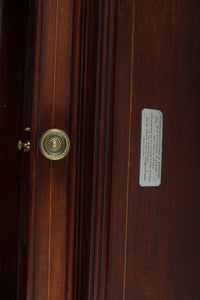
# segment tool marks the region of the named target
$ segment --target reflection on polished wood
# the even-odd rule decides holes
[[[61,0],[41,1],[30,1],[28,31],[26,47],[22,42],[26,40],[24,26],[26,10],[18,10],[18,18],[10,6],[5,12],[11,23],[3,20],[2,42],[9,50],[2,48],[1,79],[3,86],[0,99],[7,99],[0,111],[2,148],[7,159],[1,162],[1,169],[6,170],[0,181],[3,185],[2,197],[9,200],[0,203],[6,215],[1,218],[0,230],[5,229],[1,237],[3,275],[1,280],[4,285],[3,295],[9,294],[7,299],[13,299],[13,291],[18,288],[19,299],[84,300],[88,299],[115,300],[135,299],[160,300],[200,300],[199,280],[200,258],[199,232],[200,228],[200,171],[200,140],[199,95],[200,61],[199,14],[200,8],[198,0],[156,1],[134,0],[119,1],[87,0]],[[162,184],[156,188],[140,187],[139,182],[139,170],[141,127],[141,111],[145,108],[163,111],[163,143]],[[39,137],[50,128],[60,128],[69,134],[71,149],[63,160],[49,161],[39,153]],[[30,138],[31,150],[26,156],[13,151],[22,129],[31,126]],[[24,46],[12,52],[17,40]],[[25,142],[28,133],[24,131],[20,138]],[[55,149],[60,143],[51,141],[51,146]],[[18,274],[10,271],[18,265]],[[12,130],[8,127],[11,117],[13,121]],[[6,253],[11,258],[8,263]],[[27,53],[24,63],[25,49]]]

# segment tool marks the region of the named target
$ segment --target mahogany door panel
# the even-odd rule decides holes
[[[200,63],[199,56],[200,43],[199,34],[199,1],[179,1],[175,2],[171,1],[158,2],[150,1],[131,1],[125,5],[119,2],[119,8],[120,16],[118,25],[117,40],[116,75],[113,144],[113,162],[111,204],[110,246],[107,291],[107,299],[198,299],[200,295],[198,280],[200,260],[199,251],[200,243],[199,236],[200,224],[199,211],[200,207],[199,200],[200,196],[199,181],[199,131],[200,127],[199,114],[200,109],[199,96]],[[162,178],[161,184],[158,188],[143,187],[139,186],[140,142],[141,136],[141,112],[143,108],[157,109],[163,112],[163,145]],[[127,42],[127,53],[123,56],[123,45]]]
[[[73,56],[76,55],[77,49],[72,55],[73,37],[73,21],[76,27],[76,18],[75,1],[38,1],[34,4],[35,16],[34,47],[34,61],[33,84],[31,129],[31,155],[30,182],[29,239],[28,278],[27,299],[68,299],[72,299],[73,287],[74,282],[73,277],[74,236],[72,234],[75,210],[74,205],[75,200],[74,191],[76,187],[75,177],[76,171],[76,164],[75,157],[77,149],[73,147],[76,143],[77,111],[77,98],[71,94],[75,94],[75,90],[72,85],[71,78],[77,76],[72,69]],[[51,161],[42,156],[39,150],[39,139],[43,132],[52,128],[58,128],[63,130],[71,136],[70,131],[74,132],[71,141],[71,150],[67,157],[60,161]]]
[[[198,284],[200,259],[199,252],[200,243],[199,238],[200,223],[199,218],[199,201],[200,195],[199,184],[199,113],[200,109],[199,94],[200,63],[199,58],[200,41],[199,36],[199,1],[189,1],[178,1],[107,1],[90,2],[92,9],[91,18],[89,9],[86,14],[90,20],[95,13],[98,18],[95,23],[96,33],[88,29],[87,43],[92,45],[94,61],[87,51],[85,66],[88,71],[85,78],[85,94],[83,110],[84,120],[83,119],[82,161],[80,177],[81,187],[80,195],[78,257],[79,274],[78,281],[78,299],[198,299],[200,295]],[[160,110],[163,115],[163,145],[161,185],[157,187],[140,187],[139,182],[141,130],[141,113],[144,108]],[[86,17],[86,24],[91,24]],[[90,113],[86,115],[89,107]]]
[[[24,104],[23,128],[29,120],[30,111],[31,143],[29,173],[29,189],[27,285],[26,298],[31,300],[50,299],[116,299],[199,299],[200,293],[198,282],[200,262],[199,255],[199,200],[200,196],[199,183],[199,132],[200,126],[199,81],[200,75],[199,2],[182,0],[175,1],[91,0],[39,0],[31,1],[30,9],[27,51],[31,58],[31,77],[25,81],[24,97],[31,106]],[[139,181],[141,130],[141,113],[144,108],[159,110],[163,113],[163,146],[161,183],[159,187],[140,187]],[[39,138],[49,128],[63,129],[70,136],[71,148],[69,153],[63,160],[51,161],[42,156],[39,150]],[[23,200],[20,215],[25,219]],[[27,163],[22,158],[22,167]],[[26,198],[22,192],[21,199]]]

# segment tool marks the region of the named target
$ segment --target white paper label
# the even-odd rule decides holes
[[[160,110],[150,109],[142,109],[141,124],[141,138],[140,161],[140,171],[139,182],[140,186],[145,187],[158,187],[161,183],[161,178],[162,156],[162,148],[163,126],[163,115]]]

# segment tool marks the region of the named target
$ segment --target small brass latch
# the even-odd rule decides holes
[[[18,140],[17,145],[18,152],[19,150],[20,152],[23,148],[24,152],[29,152],[30,150],[30,141],[26,141],[24,144],[21,140]]]
[[[24,143],[19,139],[17,143],[17,147],[18,151],[21,151],[23,148],[24,152],[29,152],[30,150],[30,141],[28,140]],[[31,131],[30,127],[27,127],[23,130],[27,133],[30,133],[30,129]]]

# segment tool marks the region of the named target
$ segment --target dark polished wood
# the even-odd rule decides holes
[[[200,127],[199,114],[200,109],[199,96],[200,63],[199,52],[200,48],[199,29],[199,1],[193,1],[169,1],[165,2],[145,1],[125,2],[119,1],[119,15],[117,41],[116,71],[113,154],[113,168],[111,206],[111,216],[108,289],[107,299],[199,299],[200,293],[198,281],[200,262],[200,241],[199,237],[200,223],[199,213],[200,209],[199,168],[199,152],[200,144],[198,136]],[[138,183],[139,179],[139,162],[141,119],[141,111],[144,108],[160,109],[164,114],[164,126],[162,181],[160,188],[141,188]]]
[[[19,282],[17,275],[19,266],[24,269],[26,269],[26,262],[23,257],[27,250],[26,234],[27,230],[26,223],[21,222],[19,210],[20,210],[20,192],[23,179],[21,172],[21,156],[17,151],[17,139],[22,138],[21,134],[22,130],[23,98],[26,57],[26,40],[28,17],[28,1],[17,1],[10,0],[1,2],[0,39],[0,156],[0,250],[0,299],[4,300],[16,299]],[[19,261],[19,244],[21,245],[22,255]],[[26,270],[21,274],[26,274]],[[23,292],[25,295],[25,287]]]
[[[41,39],[36,36],[36,75],[35,79],[36,97],[33,112],[33,141],[35,157],[33,188],[31,245],[30,250],[32,261],[29,276],[29,299],[55,297],[74,299],[199,299],[198,279],[199,259],[199,220],[198,156],[199,142],[197,138],[199,130],[199,105],[198,100],[199,92],[198,83],[199,73],[198,2],[192,1],[188,6],[184,1],[159,3],[139,1],[94,1],[74,1],[73,5],[55,1],[38,4],[38,32]],[[142,188],[138,185],[141,111],[144,107],[162,110],[164,117],[164,129],[162,183],[159,188]],[[40,134],[53,125],[60,126],[70,134],[72,141],[71,154],[62,162],[51,163],[42,158],[37,149],[37,141]]]
[[[77,79],[76,66],[72,69],[72,64],[78,63],[72,59],[73,35],[76,40],[76,31],[72,30],[76,23],[75,14],[73,9],[74,1],[36,1],[35,6],[36,22],[34,54],[33,95],[33,105],[31,125],[32,131],[32,144],[30,177],[31,181],[31,202],[29,216],[29,252],[28,275],[27,299],[72,299],[74,282],[74,244],[75,238],[74,231],[75,215],[76,165],[76,157],[77,121],[78,100],[75,89],[72,85],[71,76]],[[38,144],[39,138],[44,131],[51,128],[59,128],[68,133],[71,139],[71,149],[69,155],[61,161],[50,161],[44,158],[39,151]],[[71,137],[71,129],[73,134]]]
[[[84,73],[83,72],[82,102],[81,137],[81,160],[79,176],[80,187],[79,191],[78,246],[78,255],[77,262],[78,268],[76,282],[78,282],[76,299],[92,299],[97,297],[101,293],[102,297],[106,298],[107,278],[107,270],[109,227],[110,204],[107,200],[110,193],[112,136],[113,116],[113,95],[115,63],[116,13],[116,1],[86,1],[85,12],[85,23],[84,48],[82,56]]]
[[[19,46],[11,62],[11,51],[5,52],[3,46],[1,54],[5,59],[1,65],[1,81],[4,87],[0,92],[4,97],[9,94],[6,102],[17,110],[1,110],[3,122],[0,129],[4,132],[1,145],[6,156],[13,165],[12,172],[6,172],[1,181],[5,186],[2,199],[7,199],[11,185],[17,200],[10,209],[10,202],[0,201],[5,213],[0,220],[5,229],[1,238],[1,260],[3,292],[4,299],[13,299],[44,300],[78,299],[115,300],[150,299],[196,300],[200,298],[199,280],[200,258],[200,188],[200,142],[199,138],[200,126],[200,92],[200,21],[199,17],[200,7],[198,0],[157,1],[103,0],[38,0],[30,2],[28,18],[23,17],[16,30],[23,27],[22,34],[14,36],[18,40],[26,40],[24,22],[28,19],[26,47]],[[139,187],[139,173],[141,126],[141,112],[144,107],[162,110],[164,119],[162,180],[158,188]],[[49,161],[41,155],[38,145],[41,134],[52,127],[60,128],[70,135],[71,148],[67,157],[59,161]],[[16,141],[18,133],[22,134],[24,127],[30,125],[31,150],[28,156],[16,154],[10,145]],[[5,32],[1,39],[4,45],[14,45],[8,38]],[[13,175],[16,169],[20,179],[19,183],[13,182]],[[4,68],[8,69],[12,64],[12,72],[2,76]],[[9,89],[17,77],[17,86]],[[13,118],[11,129],[7,117]],[[17,72],[24,77],[22,81],[16,76]],[[1,166],[9,168],[5,159]],[[15,93],[17,102],[10,101]],[[8,264],[6,248],[11,258]],[[7,281],[6,267],[11,278]],[[8,135],[9,144],[5,144]]]
[[[177,2],[133,1],[88,2],[88,6],[91,10],[91,23],[95,13],[97,17],[92,25],[86,16],[86,27],[88,34],[86,42],[85,67],[87,71],[85,79],[85,107],[83,104],[83,129],[81,177],[80,204],[79,274],[78,299],[199,299],[200,293],[198,285],[200,258],[200,245],[199,232],[200,228],[199,207],[200,192],[199,187],[199,131],[200,127],[199,114],[200,109],[199,94],[200,63],[199,58],[200,43],[199,32],[199,1],[188,1]],[[139,183],[140,137],[141,127],[141,112],[143,108],[161,109],[164,116],[162,184],[159,188],[140,188]],[[110,20],[110,26],[104,27]],[[96,27],[96,33],[91,29]]]

